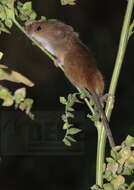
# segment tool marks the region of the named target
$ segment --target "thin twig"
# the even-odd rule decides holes
[[[118,51],[114,69],[111,81],[109,90],[109,94],[115,95],[115,92],[116,90],[119,77],[122,66],[123,61],[127,45],[129,37],[129,27],[133,9],[134,4],[134,0],[128,0],[128,2],[125,15],[122,29],[121,34]],[[106,134],[105,130],[103,126],[100,125],[96,128],[98,128],[98,136],[99,134],[98,141],[97,155],[96,174],[96,184],[100,186],[101,188],[103,185],[103,168],[105,152],[106,140]],[[109,121],[112,112],[113,106],[111,106],[113,102],[112,98],[109,98],[107,102],[105,111],[108,119]]]

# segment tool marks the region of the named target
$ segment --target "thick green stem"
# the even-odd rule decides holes
[[[122,29],[121,34],[120,40],[119,47],[116,60],[111,82],[110,84],[109,93],[110,94],[115,95],[115,93],[119,77],[123,61],[127,45],[129,37],[129,29],[132,13],[134,4],[134,0],[128,0],[128,3],[125,15]],[[106,133],[104,127],[103,127],[100,125],[97,126],[98,132],[98,142],[97,155],[96,174],[96,184],[100,186],[101,188],[103,185],[103,167],[105,154],[106,138]],[[108,120],[110,120],[110,118],[112,111],[113,105],[113,101],[111,97],[110,96],[106,105],[106,110],[105,110]]]

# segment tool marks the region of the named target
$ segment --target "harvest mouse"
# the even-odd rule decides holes
[[[101,105],[100,98],[103,95],[104,91],[104,82],[103,77],[96,65],[96,62],[91,52],[87,47],[87,46],[83,44],[79,38],[78,34],[75,32],[71,26],[67,25],[62,22],[54,20],[47,20],[49,21],[44,21],[38,22],[31,24],[25,26],[26,30],[29,36],[33,37],[36,40],[43,46],[43,48],[47,50],[57,58],[55,62],[55,65],[61,65],[64,67],[64,71],[66,76],[70,81],[73,85],[79,88],[83,88],[87,89],[90,93],[95,103],[98,112],[102,122],[105,128],[109,141],[111,147],[115,146],[115,145],[109,125],[107,118]]]

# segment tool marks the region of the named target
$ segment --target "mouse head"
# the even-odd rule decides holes
[[[52,20],[47,20],[49,21],[44,21],[38,22],[31,24],[25,26],[25,28],[28,34],[32,37],[36,39],[41,42],[42,42],[43,39],[50,43],[54,43],[55,41],[59,41],[64,39],[67,34],[72,33],[73,33],[73,28],[70,26],[58,21]]]
[[[55,56],[61,59],[61,56],[64,60],[65,53],[66,55],[69,49],[69,52],[74,41],[78,40],[78,34],[75,32],[74,31],[72,27],[63,23],[59,21],[53,20],[48,20],[46,21],[38,22],[31,24],[25,26],[26,32],[27,30],[28,35],[32,37],[42,45],[42,47],[48,51]]]

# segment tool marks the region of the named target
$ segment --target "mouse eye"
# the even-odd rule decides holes
[[[36,30],[39,31],[42,29],[41,26],[38,26]]]

